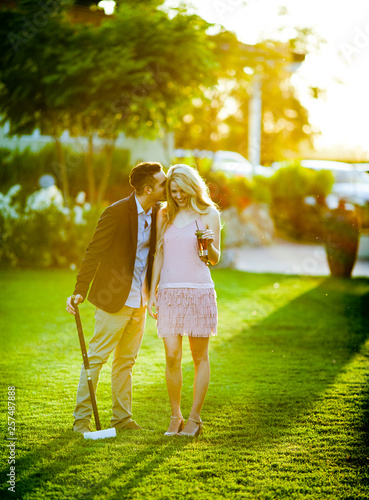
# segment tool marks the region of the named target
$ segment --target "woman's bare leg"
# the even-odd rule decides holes
[[[180,418],[171,420],[169,427],[167,432],[177,432],[180,423],[182,418],[180,407],[182,380],[182,371],[181,367],[182,351],[182,336],[178,335],[179,336],[167,337],[163,338],[166,355],[166,380],[171,409],[171,416],[181,417]]]
[[[200,413],[206,396],[210,380],[210,365],[208,352],[209,338],[199,337],[189,337],[189,341],[194,364],[194,376],[193,399],[193,403],[190,415],[190,418],[198,421],[200,417]],[[184,429],[184,432],[192,433],[199,427],[192,421],[188,421]]]

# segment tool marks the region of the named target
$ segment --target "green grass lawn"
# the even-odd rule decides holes
[[[29,499],[216,499],[220,498],[275,499],[369,499],[369,414],[368,357],[369,279],[338,280],[325,278],[251,274],[227,270],[213,270],[219,309],[219,335],[210,341],[212,379],[203,411],[204,433],[197,439],[163,436],[169,422],[170,412],[164,377],[164,355],[162,341],[157,338],[154,323],[149,317],[143,344],[134,372],[133,415],[145,431],[120,433],[116,438],[89,442],[71,431],[81,357],[74,319],[65,312],[65,301],[74,286],[75,273],[64,271],[17,271],[0,273],[1,315],[1,410],[3,441],[7,436],[7,386],[16,386],[16,493],[7,492],[9,447],[2,446],[1,477],[1,497]],[[109,427],[111,402],[109,362],[103,369],[98,389],[98,404],[103,427]],[[187,342],[185,342],[183,404],[184,415],[188,416],[192,398],[193,369]],[[93,306],[86,302],[80,309],[86,337],[90,339],[93,329]]]

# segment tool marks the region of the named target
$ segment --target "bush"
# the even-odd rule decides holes
[[[0,150],[0,185],[3,191],[8,190],[12,185],[18,184],[22,184],[22,193],[20,194],[23,198],[34,191],[38,185],[38,181],[41,176],[48,173],[55,176],[52,165],[56,160],[56,153],[54,144],[47,144],[44,148],[37,152],[32,152],[29,147],[21,151],[17,150],[9,150],[4,148]]]
[[[205,179],[210,191],[211,196],[214,202],[223,210],[233,206],[240,212],[249,205],[252,201],[256,201],[255,192],[255,188],[256,184],[245,178],[239,177],[230,178],[224,173],[219,171],[215,172],[209,171],[205,173],[200,171],[200,173]]]
[[[334,181],[333,174],[329,171],[316,171],[301,167],[297,161],[290,166],[279,169],[271,178],[271,191],[273,201],[289,201],[294,202],[297,200],[302,200],[308,196],[312,196],[323,199],[328,195],[332,188]]]
[[[231,190],[229,183],[229,179],[221,172],[210,172],[205,176],[205,180],[209,188],[210,194],[212,199],[220,208],[224,210],[230,206],[230,202]]]
[[[290,166],[282,168],[276,172],[270,180],[271,192],[271,205],[272,215],[278,230],[284,235],[293,239],[311,241],[320,240],[323,236],[323,228],[322,223],[323,217],[327,209],[325,203],[325,198],[329,193],[333,185],[334,180],[332,172],[326,171],[314,171],[301,167],[297,161],[296,163]],[[312,203],[306,203],[309,198],[314,202]]]
[[[18,184],[12,186],[6,195],[0,194],[0,235],[1,239],[0,264],[4,267],[34,267],[38,268],[57,267],[69,267],[78,265],[91,238],[102,208],[92,208],[87,203],[76,204],[69,210],[64,205],[60,190],[54,186],[34,192],[35,177],[49,172],[48,167],[54,160],[53,148],[49,146],[39,153],[32,153],[28,150],[21,153],[0,149],[0,162],[4,168],[1,172],[1,181],[7,183],[11,180],[22,178],[27,186],[23,188]],[[298,164],[281,169],[268,179],[256,176],[252,181],[241,177],[228,178],[223,172],[212,172],[204,161],[199,168],[209,187],[212,198],[222,210],[235,206],[240,214],[250,203],[270,203],[273,218],[276,226],[283,235],[294,239],[312,241],[322,238],[322,220],[326,210],[324,200],[334,182],[331,172],[322,171],[316,172],[301,168]],[[113,157],[113,168],[110,179],[109,203],[129,195],[131,191],[128,181],[130,169],[128,162],[130,156],[126,151],[116,150]],[[72,195],[76,195],[78,190],[85,188],[84,156],[81,163],[69,172]],[[95,155],[94,164],[97,181],[101,175],[104,158],[104,152]],[[306,197],[314,197],[316,203],[310,205],[306,203]]]
[[[0,188],[5,193],[12,185],[21,184],[22,188],[20,196],[24,199],[38,188],[38,181],[42,175],[48,174],[53,176],[58,187],[61,188],[61,182],[55,146],[52,142],[36,153],[27,148],[21,151],[0,148]],[[112,168],[106,194],[106,197],[111,203],[126,196],[131,190],[128,181],[130,169],[130,150],[115,149],[113,153]],[[64,146],[63,150],[68,176],[71,198],[75,198],[78,192],[88,190],[86,172],[86,153]],[[93,154],[93,166],[97,187],[101,181],[104,170],[103,166],[106,160],[106,152],[102,150]]]
[[[64,208],[61,192],[54,186],[35,192],[22,203],[21,188],[19,185],[12,187],[6,195],[0,194],[0,226],[2,243],[0,251],[0,262],[2,267],[30,267],[37,268],[60,267],[64,268],[74,266],[78,264],[93,233],[99,215],[87,203],[82,207],[77,205],[71,210]]]
[[[260,176],[255,176],[253,182],[252,198],[254,202],[261,203],[265,203],[270,205],[272,199],[271,188],[271,179]]]

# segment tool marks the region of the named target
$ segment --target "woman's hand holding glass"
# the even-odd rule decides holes
[[[208,248],[214,240],[214,233],[213,231],[209,229],[204,229],[206,230],[198,230],[196,231],[196,235],[198,239],[199,254],[199,258],[208,265],[209,264],[208,253]]]
[[[214,231],[213,231],[209,229],[206,229],[201,231],[202,233],[201,239],[203,240],[207,240],[208,247],[214,240]]]

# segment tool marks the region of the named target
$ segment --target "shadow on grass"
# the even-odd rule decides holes
[[[32,446],[32,444],[24,444],[27,438],[25,432],[18,436],[18,446],[19,450],[16,456],[16,490],[17,494],[16,498],[22,498],[26,493],[31,492],[41,486],[45,481],[59,473],[66,470],[72,466],[72,460],[76,455],[76,451],[81,447],[84,442],[83,437],[70,430],[62,432],[56,436],[50,436],[45,444]],[[6,475],[9,471],[8,467],[0,471],[1,484],[5,484],[6,479]],[[35,440],[35,435],[40,430],[34,430],[33,437]],[[109,440],[105,440],[105,445],[109,445]],[[43,437],[47,434],[44,430]],[[48,465],[43,464],[47,461]],[[19,457],[20,453],[23,456]],[[26,449],[28,452],[24,453]]]
[[[124,488],[124,496],[146,476],[153,472],[153,470],[187,444],[187,440],[165,438],[143,432],[132,431],[120,432],[116,438],[95,441],[85,440],[81,435],[77,435],[72,431],[65,431],[16,461],[17,476],[16,481],[16,494],[13,498],[23,498],[31,494],[33,498],[36,493],[42,496],[42,491],[45,487],[50,498],[50,486],[55,490],[55,497],[60,497],[64,489],[63,477],[68,477],[68,487],[74,482],[73,495],[68,494],[68,498],[85,499],[104,493],[104,498],[115,499],[123,498],[121,488]],[[6,492],[9,485],[5,486],[8,479],[6,475],[9,471],[8,467],[0,472],[2,487],[0,491]],[[114,467],[102,458],[101,453],[108,453],[109,458],[114,458],[119,462],[119,467]],[[85,468],[91,469],[91,465],[95,460],[99,465],[89,478]],[[102,479],[105,473],[100,463],[107,463],[106,473],[109,477]],[[121,492],[116,494],[106,493],[109,488]],[[114,488],[114,483],[117,479],[120,485]],[[141,450],[132,453],[132,448]],[[111,468],[113,473],[109,475]],[[126,476],[127,480],[122,479]]]
[[[265,444],[290,432],[291,427],[301,424],[317,400],[322,398],[338,376],[345,371],[353,356],[360,352],[369,335],[368,279],[352,279],[348,288],[348,281],[328,278],[315,288],[301,295],[257,323],[252,324],[224,342],[220,342],[212,351],[212,383],[205,406],[206,414],[215,427],[214,436],[219,443],[229,443],[232,439],[236,445],[252,447]]]
[[[318,400],[322,399],[339,375],[344,372],[355,354],[360,352],[368,336],[369,313],[368,308],[368,279],[352,279],[349,288],[344,280],[326,279],[318,286],[271,313],[260,322],[254,322],[223,342],[221,337],[211,353],[212,381],[204,409],[205,433],[199,439],[199,443],[251,450],[270,446],[275,440],[289,435],[295,426],[305,425],[307,416]],[[50,487],[57,498],[63,498],[64,484],[73,489],[73,494],[67,498],[107,498],[111,500],[129,497],[133,490],[149,476],[156,473],[166,460],[188,446],[188,440],[168,440],[160,435],[156,424],[155,433],[119,434],[116,439],[88,442],[71,431],[62,432],[37,448],[20,448],[20,452],[25,454],[17,459],[17,498],[34,497],[47,484],[50,499]],[[162,408],[167,404],[164,376],[162,382],[139,388],[141,401],[151,401],[154,394],[160,393],[155,407]],[[368,423],[369,392],[361,394],[361,412],[360,433],[368,440]],[[276,276],[263,277],[247,293],[275,282]],[[351,460],[357,465],[362,466],[366,455],[353,451]],[[185,377],[184,400],[190,401],[188,382],[192,374]],[[229,273],[229,290],[227,300],[232,300],[232,273]],[[240,317],[244,319],[242,300],[250,300],[250,294],[240,300]],[[95,473],[89,478],[85,470],[94,470],[94,461],[99,463]],[[7,479],[8,468],[4,468],[1,473],[2,485]],[[248,278],[246,273],[241,282],[247,286]]]
[[[187,441],[180,438],[163,438],[152,441],[147,447],[146,442],[141,452],[136,453],[132,453],[128,456],[122,458],[120,466],[108,477],[92,487],[85,490],[81,495],[76,497],[82,500],[86,498],[91,498],[95,496],[102,496],[107,499],[112,500],[120,500],[123,498],[131,498],[131,490],[137,487],[145,477],[149,476],[159,467],[163,466],[163,461],[167,460],[179,450],[187,445]]]

